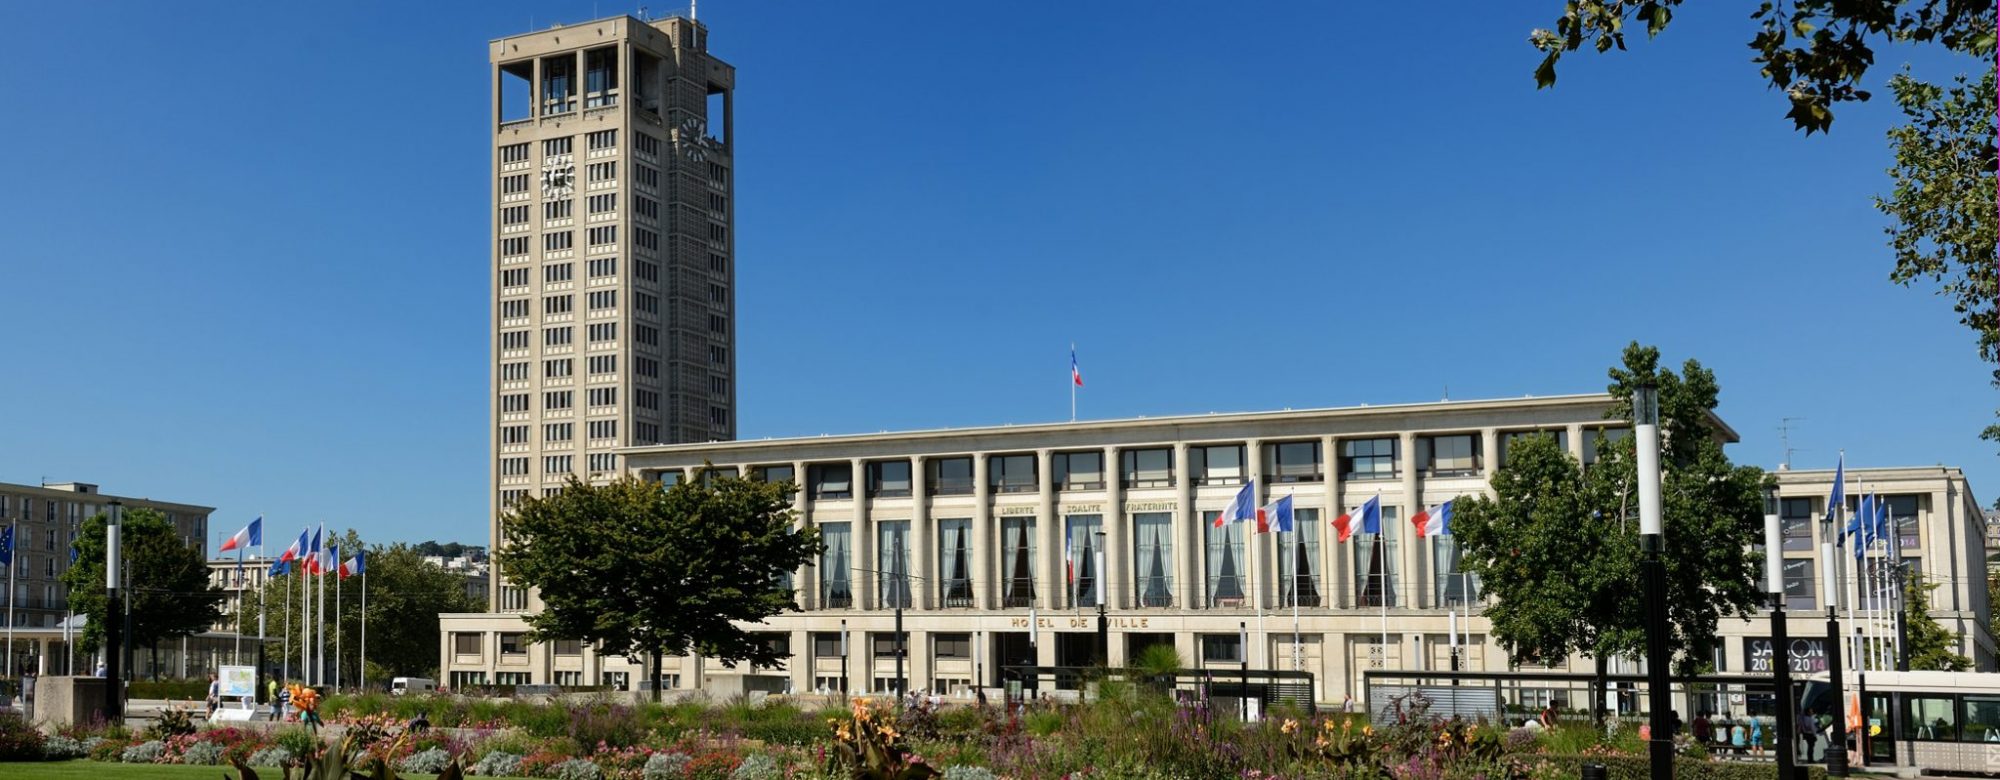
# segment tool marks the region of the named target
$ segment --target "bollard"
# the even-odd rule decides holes
[[[1607,780],[1608,774],[1606,766],[1600,763],[1584,763],[1581,768],[1581,780]]]

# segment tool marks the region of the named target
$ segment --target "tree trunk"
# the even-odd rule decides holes
[[[662,669],[661,653],[660,648],[655,648],[651,655],[651,674],[653,693],[653,700],[656,704],[662,701],[661,683]]]
[[[1605,722],[1606,713],[1604,703],[1609,686],[1607,678],[1608,674],[1608,658],[1602,655],[1595,657],[1595,677],[1591,690],[1591,709],[1594,723],[1601,729]]]
[[[159,678],[159,670],[157,648],[157,642],[148,645],[149,653],[149,665],[151,672],[151,678],[156,682]]]

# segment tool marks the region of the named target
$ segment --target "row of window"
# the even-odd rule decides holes
[[[1479,434],[1449,434],[1417,437],[1418,460],[1426,476],[1475,476],[1483,467]],[[1394,437],[1341,440],[1339,465],[1345,480],[1393,479],[1401,477],[1400,440]],[[1319,482],[1324,478],[1320,440],[1264,443],[1262,449],[1264,481],[1275,483]],[[1250,477],[1245,465],[1245,444],[1189,446],[1188,466],[1196,486],[1241,484]],[[1122,449],[1119,475],[1124,488],[1172,487],[1176,482],[1172,447]],[[1053,452],[1049,478],[1058,491],[1103,490],[1107,478],[1102,450]],[[1036,454],[1005,454],[988,456],[988,487],[999,493],[1035,492],[1040,488]],[[972,494],[975,487],[973,458],[967,456],[926,459],[925,492],[931,495]],[[901,459],[865,463],[864,486],[869,497],[911,496],[913,482],[910,461]],[[854,475],[850,463],[811,464],[804,487],[812,499],[852,499]],[[1503,460],[1506,443],[1527,435],[1549,435],[1542,432],[1509,432],[1502,436]],[[1622,438],[1623,429],[1608,429],[1604,434]]]
[[[543,284],[558,284],[574,281],[574,264],[567,262],[543,265]],[[614,277],[617,272],[617,259],[610,257],[590,259],[585,266],[589,278]],[[506,288],[525,287],[530,283],[529,268],[511,268],[501,270],[501,287]],[[641,260],[637,265],[640,277],[649,281],[657,281],[657,265]]]

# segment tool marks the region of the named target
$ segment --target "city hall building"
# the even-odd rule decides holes
[[[796,521],[821,531],[826,552],[792,576],[799,610],[750,627],[792,658],[778,669],[729,669],[695,656],[664,659],[667,686],[714,691],[893,690],[901,646],[907,687],[957,695],[972,685],[1000,686],[1003,666],[1093,665],[1100,594],[1109,623],[1109,664],[1122,666],[1149,645],[1168,644],[1193,668],[1302,670],[1314,674],[1317,700],[1339,703],[1370,669],[1447,669],[1455,611],[1465,670],[1507,670],[1513,663],[1489,637],[1480,582],[1463,571],[1452,536],[1417,537],[1408,519],[1421,507],[1488,492],[1488,479],[1521,436],[1549,435],[1588,465],[1600,438],[1628,435],[1624,422],[1606,419],[1612,396],[1588,395],[1167,417],[637,447],[622,450],[624,473],[670,484],[708,473],[796,483]],[[1961,652],[1992,669],[1995,643],[1987,627],[1984,530],[1979,505],[1956,468],[1849,469],[1847,493],[1886,496],[1907,562],[1932,583],[1933,618],[1961,636]],[[643,667],[575,643],[527,644],[516,614],[445,615],[441,665],[450,684],[641,685]],[[1779,472],[1786,582],[1794,638],[1823,632],[1816,552],[1832,471]],[[1296,533],[1258,533],[1253,525],[1210,522],[1247,482],[1260,505],[1290,495],[1296,511]],[[1768,618],[1723,620],[1719,671],[1750,671],[1769,659]],[[1331,519],[1371,498],[1381,502],[1381,532],[1337,542]],[[894,631],[897,606],[904,608],[904,645]],[[1733,442],[1736,433],[1716,419],[1718,434]]]

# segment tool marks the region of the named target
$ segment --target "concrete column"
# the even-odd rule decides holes
[[[1430,588],[1426,587],[1425,544],[1417,538],[1409,521],[1423,506],[1423,498],[1419,491],[1418,466],[1416,455],[1416,433],[1408,431],[1400,432],[1398,456],[1404,505],[1395,522],[1400,526],[1394,532],[1402,542],[1399,552],[1399,568],[1404,572],[1402,592],[1395,606],[1402,607],[1426,607]]]
[[[935,609],[939,590],[936,578],[936,565],[937,553],[934,530],[929,515],[927,488],[924,478],[925,458],[920,455],[911,457],[911,489],[910,546],[909,556],[915,576],[911,578],[910,586],[915,596],[911,603],[913,608],[921,610]]]
[[[1122,506],[1122,468],[1119,461],[1119,449],[1115,446],[1104,447],[1105,504],[1102,521],[1106,533],[1105,550],[1106,570],[1099,573],[1106,598],[1107,609],[1130,609],[1132,597],[1129,593],[1133,580],[1128,570],[1133,546],[1129,538],[1129,520]],[[1122,649],[1114,651],[1113,658],[1122,658]]]
[[[994,527],[992,508],[992,493],[989,482],[990,469],[985,453],[972,453],[975,503],[972,526],[972,570],[974,603],[979,610],[997,609],[1000,590],[995,576],[994,562],[1000,549],[998,535]]]
[[[1568,449],[1572,456],[1580,462],[1584,461],[1586,457],[1586,452],[1583,440],[1583,426],[1580,422],[1567,425],[1566,433]]]
[[[906,689],[912,691],[929,689],[934,676],[933,654],[928,631],[908,629],[905,641],[905,663]]]
[[[1054,486],[1052,478],[1052,449],[1040,449],[1035,452],[1038,495],[1037,514],[1037,533],[1042,558],[1034,563],[1044,584],[1040,589],[1038,599],[1044,609],[1057,610],[1064,608],[1067,595],[1068,583],[1066,575],[1061,519],[1056,516],[1054,504]]]
[[[804,610],[818,609],[819,604],[818,561],[814,559],[808,561],[798,572],[798,589],[801,594],[800,604]],[[804,528],[813,526],[810,514],[810,506],[806,499],[805,483],[806,465],[803,461],[796,461],[792,463],[793,473],[793,482],[797,489],[792,496],[792,508],[797,514],[796,527]]]
[[[879,604],[877,589],[878,579],[874,573],[879,567],[880,561],[876,551],[875,529],[870,514],[867,494],[866,463],[861,458],[850,459],[850,471],[853,514],[851,526],[856,554],[850,565],[850,582],[856,597],[854,603],[856,608],[866,610],[878,608]]]
[[[812,653],[813,648],[811,632],[802,628],[788,632],[792,656],[785,666],[794,692],[803,693],[813,691],[813,671],[815,660]]]
[[[1258,534],[1254,518],[1245,527],[1245,564],[1249,575],[1250,605],[1255,609],[1268,609],[1276,605],[1272,585],[1275,574],[1271,566],[1272,556],[1268,553],[1269,537],[1275,538],[1275,534]],[[1245,472],[1252,485],[1252,507],[1260,507],[1267,503],[1267,492],[1263,479],[1262,441],[1250,438],[1244,445]],[[1258,655],[1268,662],[1269,655],[1268,648]]]
[[[1325,495],[1322,505],[1321,534],[1321,555],[1322,589],[1328,607],[1347,606],[1343,560],[1346,546],[1339,542],[1336,530],[1331,523],[1345,511],[1341,488],[1340,463],[1337,438],[1329,435],[1321,439],[1323,479]],[[1322,655],[1333,655],[1331,646],[1324,646]],[[1329,636],[1326,641],[1331,642],[1333,638]]]
[[[1189,471],[1189,448],[1185,442],[1175,442],[1174,447],[1174,474],[1177,500],[1174,518],[1174,536],[1178,541],[1175,545],[1177,554],[1176,567],[1180,581],[1176,601],[1181,608],[1191,608],[1201,603],[1202,584],[1200,574],[1200,516],[1194,505],[1194,487],[1193,476]],[[1188,654],[1184,649],[1184,657],[1193,659],[1199,656]]]
[[[1500,457],[1498,429],[1493,428],[1485,428],[1480,431],[1481,443],[1480,463],[1481,469],[1481,476],[1489,482],[1499,464]]]

